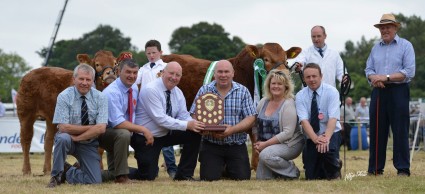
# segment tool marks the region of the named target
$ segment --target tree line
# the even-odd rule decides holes
[[[172,53],[193,55],[194,57],[212,60],[234,57],[239,53],[246,44],[239,36],[231,36],[221,25],[214,23],[200,22],[189,27],[180,27],[173,31],[170,42],[168,44]],[[141,65],[147,62],[144,51],[131,44],[131,37],[125,37],[120,30],[108,25],[99,25],[96,29],[90,32],[83,34],[81,38],[69,40],[59,40],[54,46],[49,66],[54,66],[72,70],[77,64],[76,55],[80,53],[94,54],[99,50],[107,50],[111,51],[116,55],[123,51],[130,51],[137,62]],[[364,70],[366,66],[366,61],[371,49],[375,42],[379,40],[379,33],[377,30],[377,37],[368,40],[363,36],[355,43],[349,39],[345,44],[345,50],[340,53],[343,60],[353,81],[354,86],[349,95],[356,101],[362,96],[369,97],[372,89],[369,85],[365,76]],[[420,98],[425,96],[425,91],[422,89],[425,84],[425,69],[424,65],[425,61],[425,21],[415,15],[407,17],[402,14],[396,14],[396,17],[401,24],[401,28],[397,33],[399,36],[408,40],[412,43],[415,50],[416,58],[416,74],[411,83],[411,94],[412,98]],[[20,79],[30,68],[21,57],[13,53],[11,54],[3,53],[0,48],[0,95],[4,101],[11,102],[10,91],[13,88],[18,89]],[[48,48],[46,47],[37,51],[41,58],[44,58]],[[298,75],[293,75],[298,90],[301,86]]]

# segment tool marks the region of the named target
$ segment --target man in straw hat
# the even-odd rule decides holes
[[[397,170],[397,176],[410,176],[409,147],[408,137],[409,123],[409,104],[410,94],[409,83],[415,75],[415,55],[413,47],[411,43],[405,39],[399,37],[396,33],[400,27],[400,23],[396,21],[394,15],[390,14],[383,14],[379,23],[374,25],[380,31],[381,39],[372,49],[367,61],[365,72],[369,82],[373,89],[371,96],[370,108],[370,150],[368,172],[375,175],[382,175],[386,159],[386,150],[390,126],[393,134],[393,164]]]

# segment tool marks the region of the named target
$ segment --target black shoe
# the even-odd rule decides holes
[[[397,176],[402,177],[408,177],[411,175],[409,173],[402,171],[398,171],[397,174]]]
[[[341,179],[342,175],[341,174],[342,164],[342,160],[338,159],[337,158],[338,164],[338,170],[333,176],[327,177],[327,180],[330,180]]]
[[[67,162],[65,162],[64,165],[64,170],[61,175],[60,178],[60,184],[65,183],[66,177],[66,172],[70,169],[71,165]]]
[[[47,186],[45,187],[48,188],[53,188],[61,184],[59,180],[57,179],[59,179],[58,176],[55,176],[51,177],[51,178]]]
[[[375,172],[368,172],[368,176],[382,176],[383,175],[383,171],[379,171]]]
[[[199,181],[190,176],[183,176],[179,174],[177,174],[175,175],[173,180],[176,181]]]

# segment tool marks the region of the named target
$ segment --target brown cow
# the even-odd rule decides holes
[[[235,71],[234,80],[235,81],[242,84],[247,87],[252,95],[254,94],[254,72],[253,63],[258,58],[262,58],[265,64],[265,68],[268,72],[274,68],[281,69],[287,69],[287,59],[295,58],[301,51],[301,48],[297,47],[293,47],[286,51],[277,43],[267,43],[262,47],[258,47],[251,45],[247,45],[236,57],[228,59],[233,65]],[[211,62],[210,60],[198,59],[188,55],[182,55],[172,54],[170,55],[164,55],[162,58],[164,62],[177,61],[182,66],[183,72],[183,76],[178,86],[183,92],[186,98],[186,102],[189,109],[192,104],[195,96],[202,84],[208,68]],[[253,150],[251,161],[251,168],[255,170],[258,164],[258,154]],[[252,134],[250,134],[252,142],[256,142]]]
[[[45,145],[44,143],[45,157],[43,171],[46,176],[51,170],[51,159],[54,135],[57,131],[56,126],[52,124],[55,107],[58,94],[68,87],[72,85],[72,81],[73,71],[68,70],[56,67],[42,67],[31,71],[24,76],[21,81],[17,101],[17,110],[21,128],[20,136],[24,159],[23,167],[22,171],[25,176],[31,174],[31,170],[29,158],[29,152],[34,131],[33,127],[35,120],[39,117],[45,118],[46,122]],[[95,81],[97,90],[102,90],[110,83],[116,79],[116,77],[113,70],[116,64],[116,59],[110,51],[101,51],[96,53],[92,60],[87,54],[77,54],[77,60],[81,63],[86,63],[92,66],[96,71]]]

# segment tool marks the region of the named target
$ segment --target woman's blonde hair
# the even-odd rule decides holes
[[[284,98],[286,99],[290,98],[294,98],[294,93],[293,95],[294,89],[294,85],[292,80],[290,76],[282,70],[275,69],[271,71],[270,71],[267,77],[266,78],[264,85],[264,89],[265,97],[266,97],[271,100],[273,99],[270,90],[270,83],[272,78],[274,78],[282,82],[285,88],[284,94]]]

